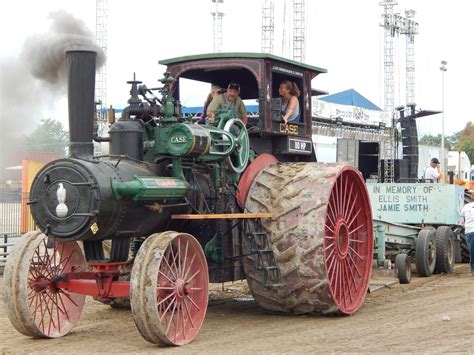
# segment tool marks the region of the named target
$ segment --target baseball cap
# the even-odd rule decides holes
[[[232,82],[230,83],[229,84],[227,88],[229,89],[233,89],[239,91],[240,91],[240,85],[238,83]]]
[[[431,163],[440,164],[439,160],[436,158],[432,158],[431,161]]]

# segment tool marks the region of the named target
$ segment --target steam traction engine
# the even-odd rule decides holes
[[[311,79],[325,70],[266,54],[219,54],[177,58],[161,62],[169,67],[159,89],[149,89],[137,81],[131,81],[131,96],[120,120],[112,124],[108,137],[93,136],[95,52],[72,51],[67,53],[70,136],[70,157],[49,163],[37,175],[32,186],[29,202],[34,219],[40,230],[27,233],[16,246],[7,263],[4,279],[5,299],[12,324],[22,334],[35,337],[59,337],[68,333],[79,319],[86,294],[108,303],[129,296],[134,321],[141,335],[150,342],[180,345],[188,343],[197,335],[206,314],[209,283],[246,279],[257,303],[266,309],[291,313],[352,314],[362,305],[367,291],[372,261],[373,239],[371,210],[366,188],[359,172],[350,166],[316,163],[311,140]],[[219,111],[214,125],[198,125],[181,115],[179,100],[179,82],[183,78],[224,85],[236,78],[241,82],[241,98],[258,98],[258,114],[250,117],[247,126],[231,111]],[[278,84],[285,79],[295,80],[302,89],[300,100],[301,122],[290,124],[281,123]],[[109,142],[110,155],[93,156],[93,140]],[[111,240],[111,249],[104,253],[103,240]]]

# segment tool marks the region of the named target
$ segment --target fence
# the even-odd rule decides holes
[[[20,237],[24,233],[29,230],[33,230],[35,227],[29,212],[29,206],[26,205],[27,198],[28,193],[22,193],[18,191],[14,191],[3,189],[0,192],[0,274],[2,274],[6,259],[15,243]]]
[[[0,236],[1,240],[0,241],[0,274],[3,274],[3,272],[5,265],[7,257],[10,253],[12,248],[19,239],[21,235],[17,233],[2,233]]]

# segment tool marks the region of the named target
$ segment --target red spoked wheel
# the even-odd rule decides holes
[[[346,314],[351,314],[357,310],[365,299],[371,272],[373,249],[373,239],[371,207],[365,185],[358,171],[350,166],[346,166],[337,174],[333,183],[327,206],[324,230],[324,261],[330,288],[331,294],[339,310]]]
[[[80,317],[86,296],[59,289],[55,285],[56,281],[60,279],[63,274],[74,271],[84,271],[86,266],[82,252],[77,243],[73,241],[63,242],[51,240],[39,231],[27,233],[18,243],[9,257],[5,268],[4,279],[5,287],[4,294],[9,318],[13,326],[21,333],[28,336],[54,338],[63,336],[70,332]]]
[[[147,341],[157,344],[162,343],[170,345],[183,345],[191,342],[198,333],[206,314],[208,298],[208,272],[206,259],[203,251],[198,241],[189,234],[169,231],[152,235],[143,243],[135,260],[131,275],[131,308],[135,323],[140,333]]]

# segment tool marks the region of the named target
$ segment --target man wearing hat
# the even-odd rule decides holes
[[[430,164],[425,170],[424,174],[423,175],[423,179],[431,180],[431,181],[435,182],[439,182],[440,173],[439,170],[440,163],[438,159],[436,157],[431,159]]]
[[[214,117],[217,110],[223,108],[231,110],[234,110],[238,118],[242,120],[244,124],[247,124],[247,115],[245,106],[242,100],[239,96],[240,90],[240,84],[232,82],[228,86],[226,92],[222,94],[217,96],[212,100],[207,109],[207,114],[210,124],[214,124]]]

